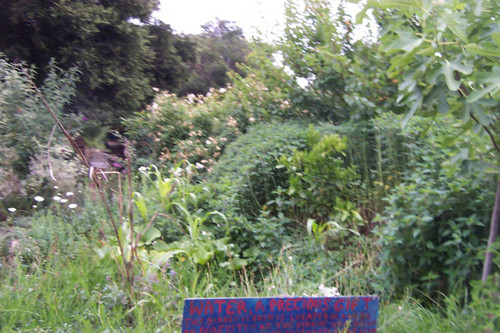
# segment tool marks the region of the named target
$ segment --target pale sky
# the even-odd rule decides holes
[[[278,22],[284,20],[284,0],[161,0],[160,10],[154,16],[170,25],[178,33],[194,34],[201,33],[200,26],[217,18],[223,20],[234,21],[238,26],[242,28],[247,38],[256,35],[258,29],[270,31],[277,29]]]
[[[221,20],[234,21],[238,26],[242,28],[244,33],[247,38],[258,35],[259,30],[263,33],[262,38],[266,40],[273,40],[272,34],[279,34],[282,29],[284,21],[284,4],[285,0],[161,0],[160,9],[154,16],[171,26],[176,33],[195,34],[202,33],[200,26],[217,18]],[[338,3],[338,0],[330,0],[334,3]],[[348,8],[356,5],[347,4]]]

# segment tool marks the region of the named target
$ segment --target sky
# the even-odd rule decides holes
[[[279,22],[284,20],[284,0],[161,0],[160,9],[155,15],[155,17],[170,25],[177,33],[194,34],[203,32],[200,26],[217,18],[223,20],[234,21],[238,26],[242,28],[247,38],[256,35],[259,29],[267,33],[276,29]]]
[[[258,31],[262,32],[261,38],[265,40],[273,40],[272,35],[281,31],[284,21],[284,4],[285,0],[161,0],[160,10],[154,14],[155,17],[170,25],[175,32],[189,34],[197,34],[202,32],[201,25],[216,19],[231,21],[236,22],[237,26],[241,27],[247,39],[254,37],[259,36]],[[338,3],[338,0],[332,0],[332,3]]]

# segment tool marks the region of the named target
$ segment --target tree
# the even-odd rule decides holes
[[[250,49],[248,42],[244,38],[242,29],[231,22],[223,20],[219,20],[202,25],[203,33],[199,35],[195,35],[191,36],[191,40],[195,43],[197,56],[195,61],[190,61],[190,67],[191,71],[189,79],[181,93],[186,94],[192,93],[197,94],[204,94],[211,88],[216,88],[225,87],[230,80],[227,73],[231,71],[241,74],[237,64],[245,62],[245,57],[249,53]]]
[[[77,89],[78,93],[72,107],[75,111],[103,124],[109,124],[115,127],[119,126],[120,119],[145,107],[153,97],[152,83],[160,82],[168,86],[174,84],[183,73],[181,69],[183,57],[178,54],[178,50],[170,39],[170,32],[165,25],[150,27],[146,25],[152,12],[158,7],[159,0],[99,0],[57,0],[53,1],[33,0],[0,0],[0,51],[4,52],[11,61],[24,60],[38,67],[37,83],[41,83],[47,75],[45,68],[52,57],[65,69],[76,66],[81,73]],[[169,75],[157,76],[160,70],[170,70]],[[167,31],[162,36],[158,31]]]
[[[433,118],[443,114],[455,117],[458,131],[456,139],[460,140],[461,131],[474,131],[480,136],[486,136],[489,140],[488,144],[463,150],[454,158],[470,169],[485,171],[487,166],[499,172],[500,140],[500,26],[497,22],[500,18],[500,5],[497,1],[455,0],[424,1],[418,0],[392,1],[388,0],[368,0],[367,5],[358,17],[358,22],[364,17],[368,9],[373,9],[381,28],[381,41],[393,61],[389,70],[393,78],[399,78],[400,102],[408,106],[409,110],[404,123],[416,112]],[[492,247],[497,235],[500,216],[500,175],[499,175],[495,202],[491,221],[490,232],[482,276],[484,282],[491,271],[492,259]]]
[[[326,0],[307,0],[303,1],[289,0],[286,3],[286,22],[284,36],[280,42],[278,48],[283,57],[284,66],[290,69],[293,79],[292,84],[296,86],[291,97],[292,102],[310,113],[314,118],[339,123],[350,120],[371,119],[383,110],[397,110],[390,96],[396,91],[396,85],[388,79],[385,70],[390,66],[377,44],[361,41],[355,41],[353,35],[354,27],[351,17],[345,12],[342,2],[335,11],[331,6],[331,2]],[[297,81],[306,83],[301,88],[296,85]],[[304,8],[300,8],[298,4],[304,4]]]
[[[188,65],[196,60],[196,45],[192,39],[183,35],[179,36],[174,34],[170,26],[162,22],[158,22],[153,25],[148,25],[147,28],[150,36],[149,41],[154,54],[154,66],[152,83],[154,87],[164,90],[168,90],[175,93],[181,92],[186,81],[190,69]]]

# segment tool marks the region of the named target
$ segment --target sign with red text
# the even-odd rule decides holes
[[[223,298],[185,299],[182,328],[182,333],[235,333],[242,332],[249,333],[253,332],[270,333],[331,333],[343,332],[356,333],[372,333],[376,332],[379,303],[379,296],[350,296],[348,297],[288,297],[266,298]]]

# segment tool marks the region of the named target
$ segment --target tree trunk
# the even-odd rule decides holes
[[[486,253],[485,258],[482,275],[482,281],[486,283],[489,273],[490,275],[493,260],[493,256],[492,247],[496,239],[498,232],[498,228],[500,217],[500,173],[497,180],[497,187],[494,207],[491,219],[490,231]]]

